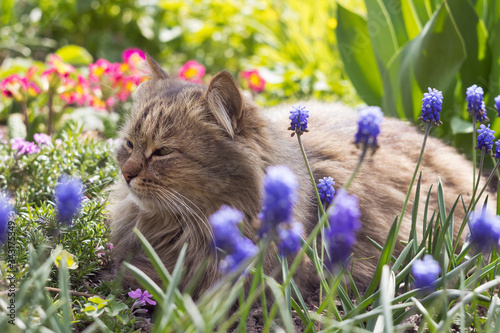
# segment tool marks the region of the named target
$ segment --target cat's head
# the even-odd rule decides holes
[[[183,214],[184,210],[199,206],[201,211],[216,210],[222,203],[240,206],[239,201],[245,202],[245,198],[237,193],[247,188],[251,191],[258,191],[258,178],[251,160],[256,154],[247,147],[252,146],[251,140],[259,140],[263,125],[256,113],[255,106],[243,98],[232,76],[226,72],[221,72],[214,76],[208,86],[186,82],[170,76],[159,67],[149,56],[147,60],[150,70],[150,78],[139,87],[134,95],[133,112],[121,131],[122,143],[117,152],[117,160],[122,172],[122,183],[138,205],[147,210],[155,209],[167,211],[172,214]]]

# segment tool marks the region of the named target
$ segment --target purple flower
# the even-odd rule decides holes
[[[8,223],[13,213],[13,209],[9,201],[9,197],[3,193],[1,191],[0,193],[0,243],[4,243],[6,239],[8,227]]]
[[[237,226],[244,218],[244,214],[240,211],[234,208],[224,205],[216,212],[210,216],[209,221],[212,227],[214,236],[215,246],[223,250],[227,253],[233,252],[236,246],[235,242],[241,238],[240,231]]]
[[[15,138],[11,139],[11,149],[15,151],[16,151],[17,155],[22,155],[27,154],[29,155],[40,152],[38,147],[35,143],[27,141],[26,142],[24,138],[18,137],[19,138]]]
[[[334,196],[335,190],[333,186],[335,183],[332,177],[325,177],[322,179],[320,179],[318,184],[317,185],[318,190],[320,197],[320,198],[324,205],[330,205],[332,201]]]
[[[499,140],[495,142],[496,148],[495,146],[495,151],[494,156],[497,160],[498,159],[500,158],[500,140]]]
[[[292,111],[291,109],[289,118],[291,121],[291,125],[289,129],[295,131],[292,135],[293,136],[295,132],[299,135],[303,134],[304,132],[308,132],[307,127],[307,122],[308,122],[307,118],[309,117],[308,110],[304,107],[299,104],[300,105],[296,105],[292,106]]]
[[[279,239],[278,248],[280,254],[284,256],[294,255],[299,251],[301,247],[302,231],[303,229],[301,224],[297,222],[292,223],[288,224],[283,223],[279,225],[277,230]]]
[[[472,87],[467,88],[466,93],[467,109],[472,118],[475,114],[476,122],[481,122],[488,121],[488,118],[486,116],[486,112],[485,105],[483,99],[484,92],[482,88],[475,85],[470,86]]]
[[[348,194],[344,189],[340,189],[337,193],[334,201],[328,212],[329,227],[325,229],[325,237],[329,258],[328,262],[331,268],[336,266],[345,264],[351,253],[356,240],[356,233],[361,227],[360,218],[361,214],[359,209],[358,200],[356,196]]]
[[[71,224],[73,218],[77,214],[81,207],[82,198],[83,190],[83,186],[80,180],[76,178],[70,178],[66,175],[63,175],[60,179],[58,184],[56,185],[55,190],[56,205],[58,213],[58,217],[60,221],[66,224]]]
[[[484,209],[479,212],[474,212],[470,213],[469,218],[469,222],[470,234],[469,241],[477,247],[481,251],[486,251],[498,247],[500,238],[500,222],[497,216],[492,216]]]
[[[250,239],[243,237],[239,237],[238,241],[234,243],[236,246],[233,252],[225,257],[220,264],[220,269],[222,273],[228,274],[233,272],[246,260],[254,256],[258,252],[258,248]]]
[[[294,173],[287,166],[272,166],[268,168],[263,181],[264,192],[263,195],[263,210],[258,216],[262,224],[259,234],[262,237],[269,232],[273,231],[279,223],[283,222],[287,223],[291,222],[293,215],[292,208],[297,198],[296,192],[298,187],[297,180]]]
[[[435,289],[435,283],[441,271],[441,269],[437,261],[435,261],[431,255],[425,255],[423,260],[416,260],[412,266],[411,270],[415,281],[415,286],[418,288],[423,288],[429,290]]]
[[[378,145],[377,141],[377,137],[380,132],[380,125],[383,119],[383,114],[380,108],[371,106],[363,109],[359,111],[358,129],[355,135],[355,144],[360,144],[371,147],[376,148]]]
[[[487,128],[484,124],[481,124],[479,129],[477,131],[479,134],[477,138],[477,145],[475,148],[477,149],[486,151],[486,153],[490,153],[493,146],[493,140],[495,139],[494,134],[495,132],[489,128],[490,126],[489,124]]]
[[[419,118],[422,122],[431,123],[435,127],[441,124],[440,117],[440,113],[442,109],[442,105],[443,99],[442,92],[435,89],[428,88],[429,93],[424,93],[424,97],[422,101],[422,114]]]
[[[51,146],[52,144],[51,137],[43,133],[35,133],[33,137],[35,141],[36,142],[40,145],[44,145]]]
[[[146,302],[151,305],[156,305],[156,302],[151,299],[149,299],[153,296],[147,292],[149,291],[145,290],[143,293],[140,288],[135,290],[128,293],[129,297],[136,299],[136,303],[140,304],[142,306],[146,305]]]

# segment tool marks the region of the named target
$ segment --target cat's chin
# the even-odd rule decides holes
[[[126,198],[127,199],[132,202],[140,209],[144,211],[150,211],[154,208],[152,203],[145,197],[141,195],[136,193],[132,190],[129,190],[129,192]]]

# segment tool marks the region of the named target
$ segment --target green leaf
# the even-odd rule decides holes
[[[84,48],[76,45],[67,45],[58,49],[55,54],[61,57],[63,61],[75,66],[82,66],[91,64],[93,61],[93,59],[89,52]]]
[[[369,35],[367,33],[367,23],[365,19],[359,15],[338,4],[337,17],[338,23],[336,30],[339,52],[344,64],[345,70],[359,95],[367,104],[381,106],[382,100],[383,88],[381,76],[377,69],[377,64]]]
[[[472,122],[468,121],[466,121],[458,117],[453,117],[451,121],[451,127],[452,133],[453,135],[467,133],[472,133],[473,129],[473,127]]]

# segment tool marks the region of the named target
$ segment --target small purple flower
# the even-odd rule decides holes
[[[56,145],[59,146],[62,144],[62,139],[56,139],[55,142]]]
[[[296,254],[300,250],[301,246],[302,232],[302,224],[297,222],[292,223],[288,224],[283,223],[279,225],[277,230],[279,239],[278,248],[280,254],[284,256],[288,256]]]
[[[262,237],[269,232],[273,232],[278,224],[283,222],[287,223],[291,222],[293,215],[292,208],[297,198],[297,193],[298,183],[295,175],[287,166],[272,166],[268,168],[263,181],[264,192],[263,195],[263,210],[258,216],[262,224],[259,234]]]
[[[244,214],[240,211],[234,208],[224,205],[216,212],[210,216],[209,221],[212,227],[214,236],[215,246],[223,250],[227,253],[233,252],[236,246],[235,242],[240,238],[240,231],[237,226],[244,218]]]
[[[489,120],[486,116],[486,110],[485,105],[483,99],[484,92],[482,88],[475,85],[470,86],[472,87],[467,88],[466,92],[467,110],[472,118],[475,114],[476,122],[484,122]]]
[[[58,184],[56,185],[55,190],[56,205],[58,213],[58,217],[60,221],[66,224],[71,224],[72,220],[81,208],[83,190],[83,186],[80,180],[76,178],[70,178],[66,175],[63,175],[60,179]]]
[[[498,96],[494,98],[495,103],[495,107],[497,111],[497,117],[500,117],[500,95],[498,95]]]
[[[355,135],[355,144],[360,144],[365,146],[374,148],[378,147],[377,138],[380,132],[380,125],[383,120],[383,114],[380,108],[372,106],[363,109],[359,111],[358,129]]]
[[[30,155],[36,153],[40,151],[37,145],[33,142],[25,141],[25,139],[23,138],[17,137],[19,138],[15,138],[11,139],[11,149],[15,151],[16,151],[17,155],[23,155],[25,154]]]
[[[470,213],[469,218],[469,222],[470,234],[469,241],[481,251],[487,251],[498,247],[500,238],[500,221],[498,217],[491,215],[484,209],[479,212],[474,212]]]
[[[304,132],[308,132],[307,125],[308,120],[306,119],[309,117],[308,110],[304,107],[299,104],[300,105],[296,105],[292,106],[292,111],[291,109],[289,118],[291,121],[291,125],[289,129],[293,131],[292,136],[296,133],[299,135],[303,134]]]
[[[344,189],[340,189],[337,193],[333,202],[333,206],[331,206],[328,212],[329,227],[325,229],[325,236],[329,258],[328,262],[331,268],[340,265],[344,265],[352,252],[352,249],[356,241],[356,233],[361,227],[360,218],[361,214],[359,209],[358,198],[353,195],[349,195]]]
[[[494,156],[497,160],[498,159],[500,158],[500,140],[499,140],[495,142],[496,148],[495,146],[495,151]]]
[[[246,260],[256,255],[258,251],[257,247],[250,239],[240,236],[237,242],[235,242],[236,247],[233,252],[225,257],[220,263],[220,269],[222,273],[228,274],[233,272]]]
[[[145,290],[143,293],[140,288],[135,290],[128,293],[129,297],[136,299],[136,303],[140,304],[142,306],[146,305],[146,302],[151,305],[156,305],[156,302],[151,299],[149,299],[153,296],[147,292],[149,291]]]
[[[442,92],[435,89],[431,89],[429,86],[428,93],[424,93],[424,97],[422,101],[422,115],[418,118],[422,121],[426,123],[431,123],[433,127],[436,127],[442,123],[440,120],[440,113],[442,109],[442,105],[443,99]]]
[[[487,152],[485,153],[490,153],[493,146],[493,140],[495,139],[494,134],[495,132],[489,128],[490,126],[489,124],[487,128],[484,124],[481,124],[479,129],[477,131],[479,134],[477,138],[477,145],[475,148],[479,150],[483,150]]]
[[[435,283],[439,276],[441,269],[437,261],[435,261],[431,255],[425,255],[423,260],[416,260],[412,266],[411,270],[415,281],[415,286],[418,288],[423,288],[429,290],[433,290],[435,287]]]
[[[33,137],[35,141],[36,142],[40,145],[44,145],[51,146],[52,144],[51,137],[43,133],[35,133]]]
[[[325,177],[321,179],[320,179],[317,185],[318,190],[320,197],[320,198],[324,205],[330,205],[332,201],[334,196],[335,190],[333,186],[335,183],[332,177]]]
[[[8,224],[10,219],[13,214],[13,209],[9,201],[9,197],[3,193],[1,191],[0,194],[0,243],[4,243],[6,239],[8,227]]]

